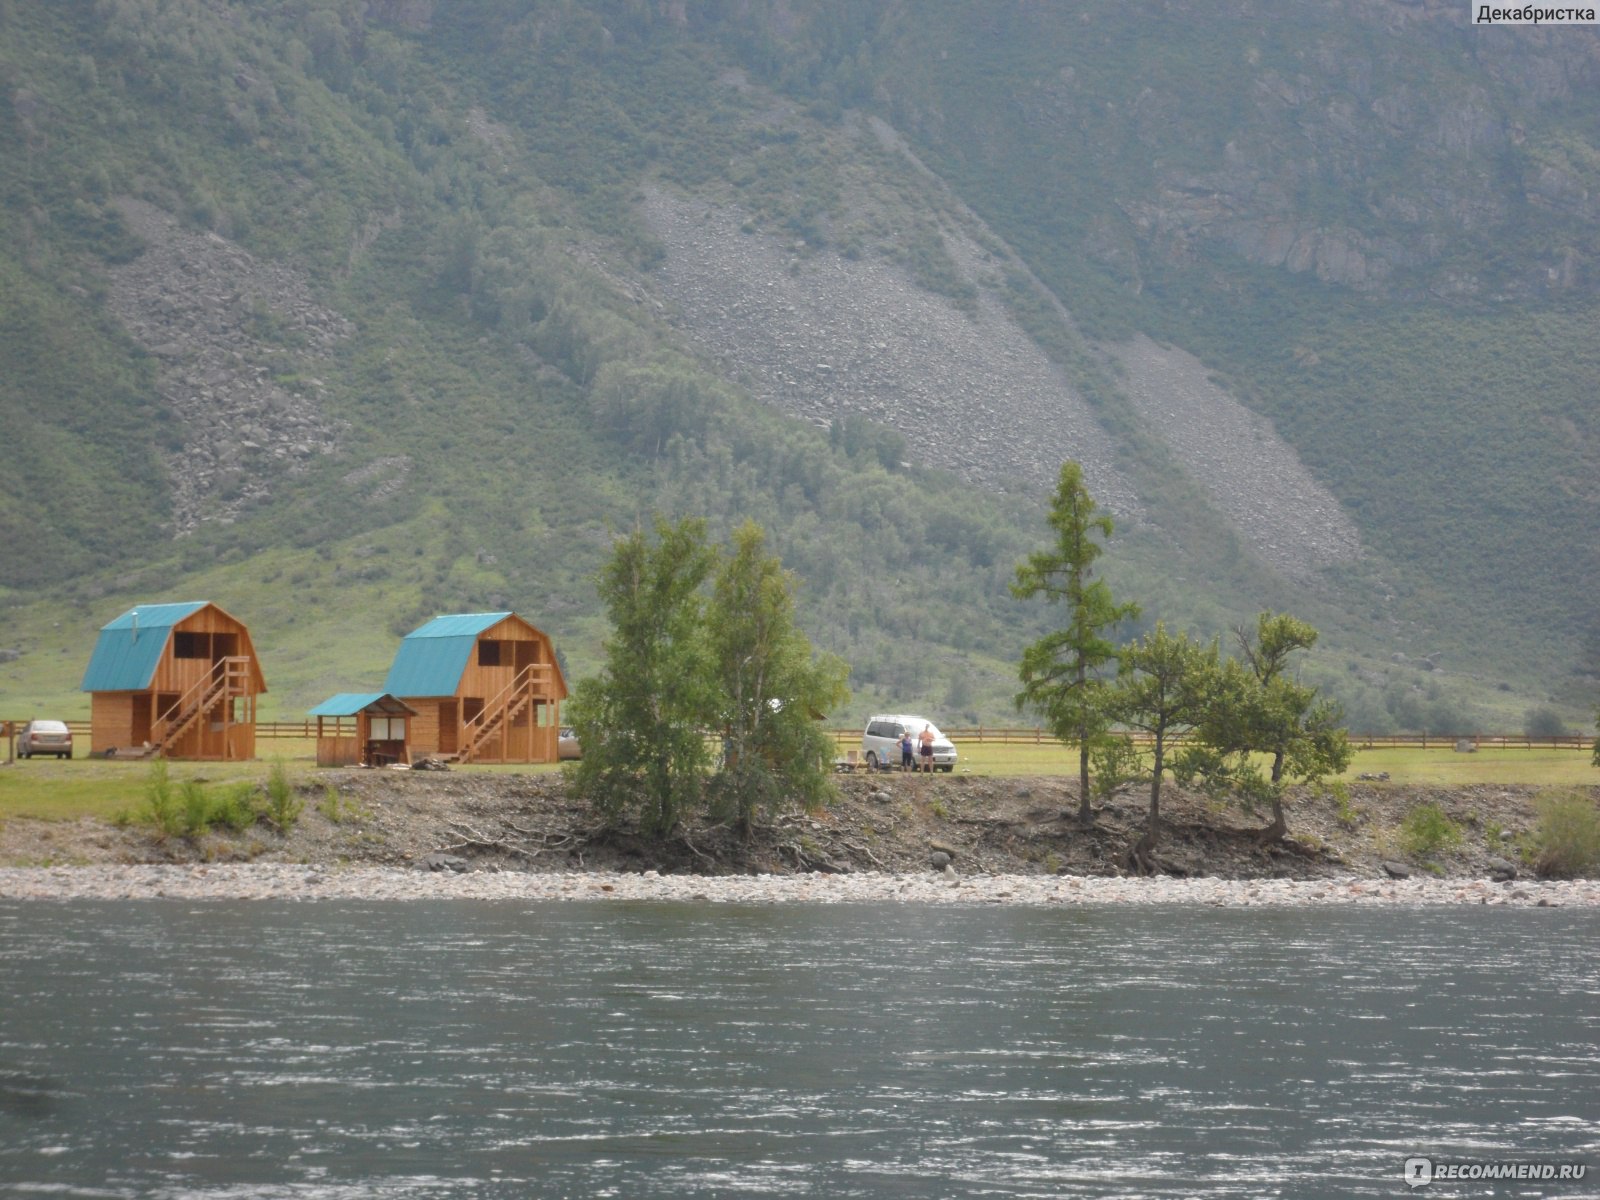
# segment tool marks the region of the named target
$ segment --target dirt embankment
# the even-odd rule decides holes
[[[1092,829],[1076,825],[1076,784],[1063,779],[900,775],[840,777],[838,801],[822,813],[768,817],[748,842],[726,827],[696,819],[666,841],[651,842],[626,829],[607,829],[558,775],[352,771],[327,774],[304,792],[305,813],[286,839],[260,826],[244,834],[157,840],[146,827],[12,820],[0,824],[0,866],[257,860],[330,865],[341,863],[457,870],[552,871],[576,869],[708,874],[953,871],[971,874],[1117,874],[1144,825],[1147,797],[1141,792],[1122,793],[1100,811]],[[1157,858],[1169,874],[1239,879],[1380,876],[1406,870],[1466,879],[1526,874],[1517,854],[1518,840],[1533,828],[1535,788],[1495,786],[1442,790],[1379,783],[1354,785],[1345,803],[1331,796],[1297,796],[1289,809],[1290,837],[1264,844],[1254,832],[1265,820],[1175,788],[1163,789],[1164,839]],[[1436,804],[1460,832],[1459,842],[1427,854],[1408,854],[1402,825],[1413,807]]]

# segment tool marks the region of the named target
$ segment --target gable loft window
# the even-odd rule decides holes
[[[503,664],[503,643],[498,640],[479,640],[478,645],[478,666],[495,667]]]
[[[203,633],[187,632],[178,631],[174,635],[174,657],[180,659],[205,659],[209,657],[209,648],[207,635]]]

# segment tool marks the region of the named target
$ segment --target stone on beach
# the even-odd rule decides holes
[[[0,868],[0,900],[363,900],[676,901],[760,905],[792,903],[1024,905],[1173,904],[1236,907],[1331,905],[1499,905],[1548,908],[1600,906],[1600,880],[1520,881],[1513,889],[1485,880],[1449,880],[1436,878],[1323,880],[1111,877],[1042,875],[960,875],[947,864],[943,872],[709,876],[617,873],[426,870],[356,867],[308,870],[301,864],[251,864]]]

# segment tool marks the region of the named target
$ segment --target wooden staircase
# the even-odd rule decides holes
[[[250,660],[247,656],[223,657],[214,663],[210,672],[181,696],[153,721],[150,739],[135,757],[144,758],[166,755],[177,742],[197,724],[221,705],[226,713],[228,703],[235,698],[250,694]]]
[[[493,698],[486,702],[482,710],[463,723],[460,741],[455,755],[446,757],[446,761],[467,762],[498,734],[502,735],[502,757],[505,756],[505,737],[516,719],[536,701],[548,695],[552,669],[550,664],[532,664],[519,671],[511,683]]]

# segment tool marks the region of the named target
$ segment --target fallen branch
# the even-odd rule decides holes
[[[881,869],[887,870],[886,865],[878,858],[865,845],[840,839],[841,844],[850,850],[860,853]]]
[[[504,824],[516,832],[525,836],[538,839],[540,850],[563,848],[577,839],[578,834],[569,831],[559,835],[555,835],[548,831],[541,831],[522,827],[509,820],[505,820]],[[552,841],[552,836],[557,839]]]
[[[495,850],[532,860],[536,858],[543,848],[531,850],[502,838],[492,837],[463,823],[451,822],[447,824],[460,840],[441,849],[445,852],[468,848]]]
[[[703,861],[714,864],[715,860],[700,851],[696,848],[685,834],[680,834],[680,839],[687,848]]]

